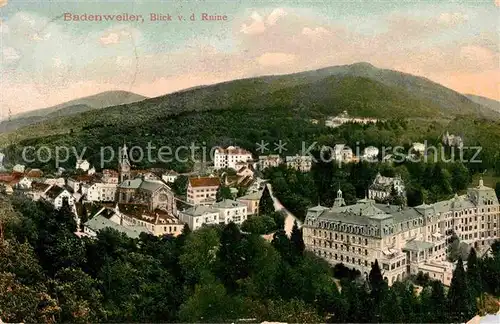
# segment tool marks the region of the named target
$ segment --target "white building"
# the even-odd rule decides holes
[[[304,172],[308,172],[311,170],[312,164],[312,158],[313,157],[305,155],[307,156],[294,155],[296,156],[286,156],[286,164],[288,168],[290,168]]]
[[[191,230],[195,230],[199,228],[204,224],[209,225],[214,225],[219,224],[219,210],[209,206],[197,205],[186,210],[179,212],[179,220],[187,224]]]
[[[63,205],[63,201],[67,198],[68,203],[71,208],[73,208],[75,203],[75,200],[72,194],[67,190],[61,187],[57,186],[51,186],[50,188],[43,193],[42,198],[47,201],[53,205],[55,209],[59,209]]]
[[[341,126],[342,124],[349,123],[366,124],[375,123],[379,120],[373,118],[359,117],[351,117],[349,116],[347,111],[342,111],[344,112],[335,117],[331,117],[327,118],[325,122],[325,126],[335,128]]]
[[[87,172],[90,168],[90,163],[86,160],[79,160],[81,159],[77,160],[75,168],[77,170],[79,169],[84,171]]]
[[[168,183],[172,183],[175,182],[175,181],[179,175],[178,173],[172,170],[168,171],[162,175],[162,180]]]
[[[86,195],[86,200],[92,202],[111,202],[116,200],[117,184],[107,183],[94,183],[92,184],[86,184],[82,185],[82,193]]]
[[[223,148],[217,148],[214,153],[214,169],[216,170],[226,168],[230,168],[235,170],[237,169],[236,164],[239,162],[247,162],[252,160],[252,154],[246,150],[239,147],[230,146],[225,149]]]
[[[20,173],[24,173],[25,171],[25,166],[20,164],[16,164],[13,168],[13,172]]]
[[[398,196],[406,197],[404,182],[399,174],[395,177],[385,177],[378,173],[368,191],[368,198],[381,202],[390,197],[393,189],[394,188]]]
[[[264,156],[259,156],[258,167],[259,165],[259,170],[264,170],[267,168],[273,167],[277,167],[283,162],[280,156],[278,155],[268,155]]]
[[[244,204],[234,200],[226,199],[222,201],[217,202],[212,206],[219,211],[219,224],[227,224],[231,222],[238,224],[242,224],[247,218],[247,206]]]
[[[254,170],[249,166],[243,166],[237,171],[237,175],[241,177],[246,177],[253,178],[254,176]]]
[[[411,151],[413,151],[415,153],[420,153],[420,154],[424,153],[426,149],[426,145],[423,143],[416,142],[412,144]]]
[[[463,141],[462,137],[458,135],[451,134],[449,134],[448,130],[443,136],[442,141],[444,145],[453,146],[460,148],[462,148],[464,144]]]
[[[61,187],[65,186],[66,182],[66,180],[62,177],[58,178],[47,178],[42,182],[49,185],[53,185]]]
[[[119,182],[119,174],[116,170],[108,169],[104,169],[102,172],[102,181],[106,183],[114,184],[118,184]]]
[[[451,237],[452,231],[464,242],[475,247],[478,251],[485,250],[500,236],[500,204],[493,189],[484,186],[481,179],[479,186],[469,189],[466,195],[428,205],[424,204],[416,207],[404,207],[377,203],[366,198],[353,205],[344,206],[340,191],[333,208],[319,206],[308,209],[303,228],[305,247],[332,264],[342,263],[346,266],[358,270],[365,275],[369,274],[372,262],[378,259],[383,275],[390,284],[405,277],[409,274],[424,271],[437,274],[435,278],[447,283],[446,270],[440,270],[444,276],[437,276],[438,270],[436,264],[443,264],[446,258],[447,240]]]
[[[334,146],[333,157],[336,161],[344,163],[348,163],[352,161],[354,156],[352,149],[347,146],[348,145],[342,144],[338,144]]]
[[[363,160],[372,161],[376,161],[378,157],[379,151],[379,149],[373,146],[367,146],[363,151],[362,158]]]

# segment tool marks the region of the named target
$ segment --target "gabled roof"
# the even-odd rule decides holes
[[[29,178],[41,178],[43,176],[43,172],[39,169],[32,169],[26,173],[25,176]]]
[[[243,196],[238,198],[238,200],[260,200],[263,191],[260,191],[256,192],[249,194]]]
[[[54,185],[49,190],[45,192],[45,195],[50,198],[53,199],[57,198],[61,193],[65,191],[65,189],[61,187]]]
[[[219,211],[215,209],[210,206],[198,205],[195,206],[190,208],[186,210],[182,211],[182,213],[187,215],[194,216],[200,216],[212,213],[218,213]]]
[[[198,177],[194,178],[189,178],[189,184],[193,187],[216,187],[220,186],[220,179],[217,177]]]
[[[36,182],[32,182],[31,187],[32,191],[38,191],[43,192],[48,189],[51,185],[44,183]]]
[[[84,224],[87,227],[96,232],[106,228],[112,228],[120,232],[125,234],[131,238],[139,238],[140,233],[142,232],[149,233],[146,227],[140,228],[144,230],[138,230],[137,225],[132,228],[118,224],[101,215],[95,216]]]
[[[153,192],[163,187],[167,187],[163,182],[157,181],[153,181],[145,180],[140,184],[139,188]]]

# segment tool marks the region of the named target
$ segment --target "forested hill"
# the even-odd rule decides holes
[[[4,120],[0,122],[0,132],[7,132],[15,130],[21,127],[45,121],[49,121],[59,117],[75,115],[86,111],[124,104],[138,102],[146,99],[146,97],[130,92],[124,91],[108,91],[73,100],[54,106],[46,108],[34,110],[15,115],[9,120]]]
[[[351,65],[334,67],[281,76],[269,76],[238,80],[202,87],[195,88],[138,102],[101,109],[98,115],[91,111],[68,117],[62,117],[39,123],[21,129],[12,136],[2,135],[1,140],[5,141],[7,137],[16,142],[22,139],[65,133],[72,129],[77,133],[85,128],[111,127],[116,125],[141,127],[145,124],[150,125],[160,123],[171,116],[192,111],[206,111],[236,109],[257,111],[282,110],[289,116],[317,117],[327,115],[334,115],[346,110],[352,115],[380,117],[423,117],[433,118],[466,115],[483,118],[499,118],[500,114],[473,102],[463,95],[423,78],[395,71],[379,69],[367,63],[359,63]]]

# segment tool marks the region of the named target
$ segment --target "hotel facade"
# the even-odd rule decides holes
[[[445,283],[449,283],[452,269],[446,259],[447,242],[454,233],[464,242],[483,252],[500,236],[500,206],[494,190],[484,185],[481,179],[478,186],[468,189],[467,194],[432,204],[425,204],[415,207],[406,207],[383,204],[378,204],[372,199],[363,199],[352,205],[346,206],[340,189],[333,207],[316,206],[308,210],[303,227],[303,232],[306,249],[323,258],[333,265],[340,263],[360,271],[365,276],[369,273],[373,262],[378,261],[384,276],[390,284],[407,276],[421,271]]]

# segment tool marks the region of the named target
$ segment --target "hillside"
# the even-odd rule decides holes
[[[146,97],[133,93],[125,91],[108,91],[94,95],[77,99],[51,107],[30,111],[12,116],[10,121],[5,120],[0,123],[0,133],[12,131],[21,127],[37,123],[43,121],[48,121],[60,117],[69,116],[95,109],[101,109],[107,107],[138,102],[146,99]]]
[[[466,97],[470,99],[470,100],[490,109],[496,112],[500,112],[500,103],[499,101],[484,97],[470,94],[466,94]]]
[[[337,114],[346,110],[353,116],[372,116],[386,119],[390,118],[409,119],[410,123],[432,133],[438,139],[445,130],[446,124],[453,120],[485,120],[471,125],[479,135],[483,126],[488,128],[488,134],[496,130],[499,124],[486,123],[484,111],[492,112],[462,95],[426,79],[394,71],[382,70],[365,63],[335,67],[287,75],[258,77],[193,88],[175,93],[138,102],[101,109],[99,114],[89,111],[70,116],[64,116],[24,127],[14,132],[0,135],[0,145],[16,144],[17,150],[24,145],[63,145],[90,146],[89,154],[97,154],[99,146],[120,145],[125,141],[139,145],[152,141],[157,144],[184,145],[194,142],[205,142],[209,145],[232,143],[252,147],[260,140],[288,139],[297,148],[302,140],[312,141],[320,137],[331,138],[331,130],[323,126],[310,124],[308,120]],[[372,133],[376,135],[366,139],[363,131],[357,135],[362,142],[380,142],[380,138],[391,139],[396,145],[398,140],[407,141],[426,138],[426,133],[405,131],[396,136],[393,131],[387,131],[382,135],[376,128]]]

